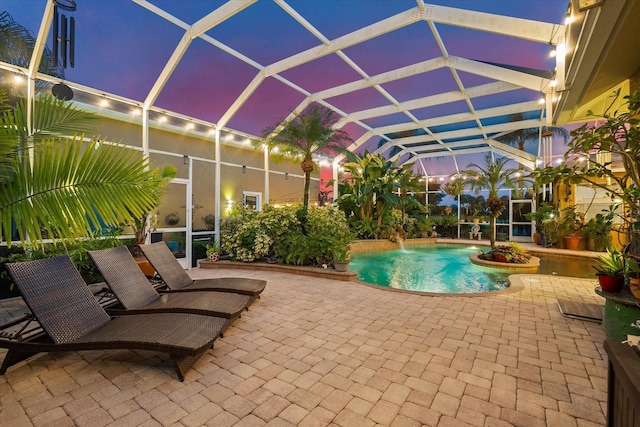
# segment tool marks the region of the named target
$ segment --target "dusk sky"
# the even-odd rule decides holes
[[[182,29],[129,0],[77,0],[78,11],[66,14],[76,18],[76,67],[66,69],[66,79],[110,93],[143,101],[184,33]],[[216,123],[257,73],[258,69],[197,38],[189,48],[156,102],[158,107]],[[207,35],[265,66],[322,43],[271,0],[261,0],[209,31]],[[554,68],[554,60],[548,56],[551,46],[457,27],[438,25],[437,29],[451,55],[470,59],[549,71]],[[370,76],[440,56],[440,51],[426,22],[422,21],[344,50],[345,54],[354,61]],[[286,3],[306,19],[327,38],[331,40],[369,24],[416,7],[416,0],[290,0]],[[256,135],[265,127],[284,117],[305,97],[276,79],[267,78],[229,122],[228,127]],[[561,24],[568,5],[568,0],[435,0],[428,3]],[[363,78],[335,53],[280,73],[283,77],[311,93]],[[459,89],[447,68],[382,85],[399,102]],[[192,24],[225,2],[197,0],[151,0],[150,4],[156,5],[188,24]],[[2,9],[7,10],[14,19],[37,35],[46,0],[2,0]],[[371,88],[328,99],[332,105],[347,112],[388,105],[389,101]],[[419,120],[464,111],[464,103],[451,103],[412,111]],[[501,94],[501,104],[533,100],[539,95],[518,90]],[[366,120],[366,124],[373,127],[409,121],[406,117],[394,115]],[[459,73],[465,88],[487,83],[489,79],[472,74]],[[479,98],[473,102],[476,110],[495,106],[491,100]],[[350,124],[345,128],[355,139],[365,132],[360,126]]]

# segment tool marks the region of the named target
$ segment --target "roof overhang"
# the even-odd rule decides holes
[[[562,92],[554,113],[554,122],[560,125],[571,123],[588,121],[587,111],[592,110],[594,114],[601,114],[612,103],[612,93],[619,88],[623,96],[628,94],[632,90],[629,80],[638,74],[640,67],[640,37],[638,37],[638,22],[640,22],[640,0],[602,0],[588,4],[583,0],[572,0],[570,4],[570,12],[574,19],[567,29],[567,45],[576,47],[573,52],[568,52],[566,75],[566,90]]]

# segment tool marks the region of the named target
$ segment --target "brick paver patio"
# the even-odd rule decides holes
[[[264,294],[189,371],[184,382],[178,382],[166,356],[153,353],[125,351],[96,351],[77,353],[41,354],[15,366],[0,378],[0,425],[169,426],[378,426],[523,426],[584,427],[605,425],[607,372],[601,325],[561,316],[555,303],[558,295],[593,300],[595,280],[536,275],[519,276],[525,288],[518,292],[471,297],[434,297],[381,290],[365,285],[277,273],[203,269],[190,272],[195,278],[238,275],[265,278],[269,282]]]

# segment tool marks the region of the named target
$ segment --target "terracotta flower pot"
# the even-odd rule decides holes
[[[541,236],[539,232],[534,232],[533,237],[534,243],[537,245],[541,245]]]
[[[617,293],[621,291],[623,287],[624,283],[624,277],[619,277],[603,275],[598,275],[598,280],[601,288],[603,292]]]
[[[631,293],[633,294],[636,299],[640,299],[640,276],[633,275],[629,275],[629,285]]]
[[[581,237],[565,236],[564,239],[565,248],[571,250],[577,250],[579,247],[581,239]]]

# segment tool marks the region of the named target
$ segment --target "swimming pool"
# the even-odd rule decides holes
[[[513,273],[503,270],[473,265],[469,260],[470,255],[478,253],[479,249],[473,246],[447,245],[438,244],[399,250],[359,253],[353,254],[349,268],[358,273],[358,278],[364,282],[386,287],[424,292],[443,293],[477,293],[503,290],[509,287],[508,276]],[[555,274],[582,277],[590,277],[578,275],[583,274],[593,277],[594,271],[589,267],[591,260],[570,260],[566,258],[542,257],[539,274]],[[573,274],[565,268],[568,264],[578,274]]]

